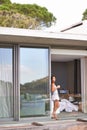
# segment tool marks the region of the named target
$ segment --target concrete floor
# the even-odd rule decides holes
[[[73,120],[63,120],[61,121],[62,120],[58,121],[45,122],[41,123],[43,122],[36,123],[40,125],[35,125],[34,126],[35,122],[31,123],[31,124],[27,122],[25,124],[24,122],[11,124],[6,125],[2,126],[4,125],[0,125],[0,130],[87,130],[87,122],[81,122]]]
[[[79,113],[76,112],[68,113],[63,112],[58,115],[59,119],[60,120],[55,120],[50,118],[49,116],[45,117],[35,117],[23,119],[20,119],[20,121],[0,121],[0,130],[87,130],[87,122],[77,121],[78,118],[86,119],[87,121],[87,114]]]

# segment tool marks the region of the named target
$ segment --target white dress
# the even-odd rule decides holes
[[[54,101],[55,100],[59,100],[59,97],[58,90],[56,89],[55,90],[52,94],[52,100]],[[56,85],[54,87],[56,88]]]

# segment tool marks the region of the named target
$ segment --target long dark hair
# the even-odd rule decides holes
[[[52,75],[51,78],[51,84],[52,82],[53,77],[55,77],[55,75]]]

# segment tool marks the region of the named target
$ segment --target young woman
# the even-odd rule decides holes
[[[56,78],[57,77],[53,76],[51,78],[51,89],[52,95],[53,107],[52,118],[57,120],[58,119],[57,116],[56,111],[59,107],[59,97],[58,90],[60,87],[60,85],[56,86],[55,84]]]

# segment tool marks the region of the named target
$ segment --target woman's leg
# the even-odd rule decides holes
[[[50,118],[54,118],[54,100],[52,106],[53,106],[52,109],[53,109],[52,112],[52,117]]]
[[[59,107],[59,102],[60,101],[56,100],[54,102],[54,118],[57,119],[57,117],[56,112]]]

